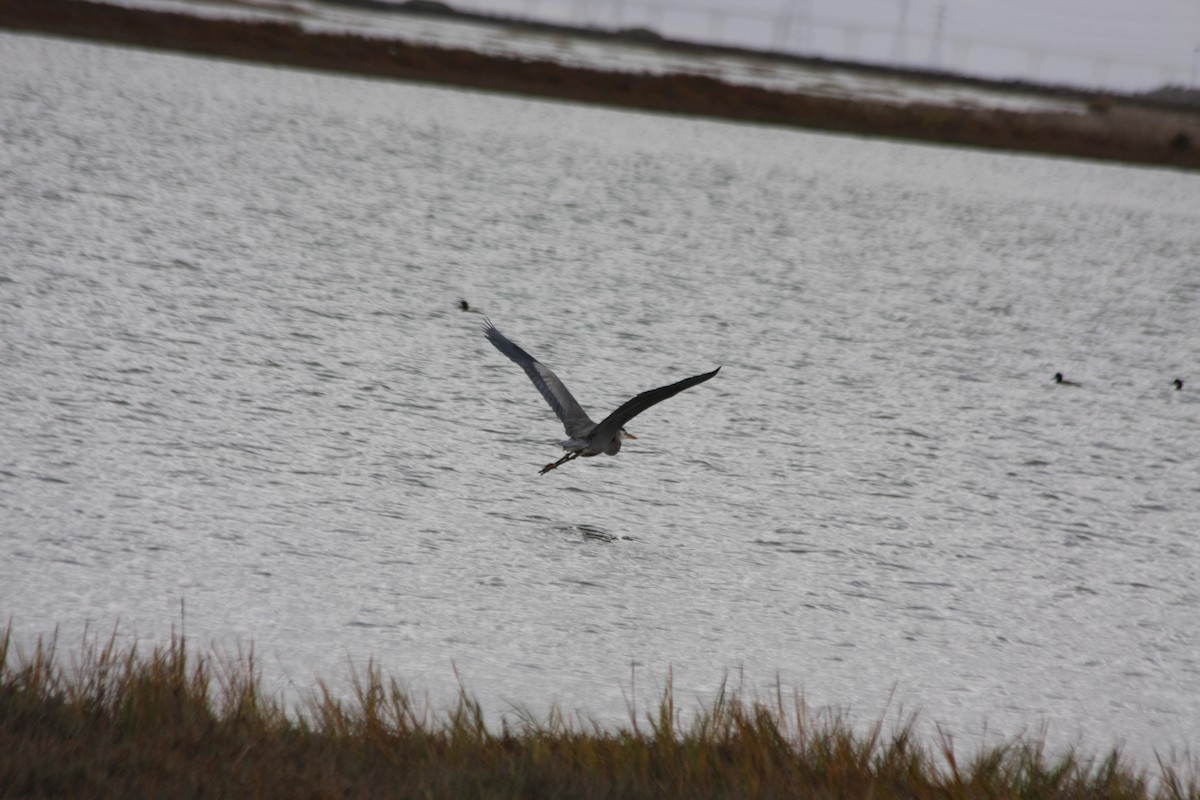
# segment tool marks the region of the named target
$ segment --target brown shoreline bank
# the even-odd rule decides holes
[[[0,28],[366,76],[399,79],[601,105],[914,141],[1188,169],[1200,169],[1200,114],[1155,108],[1116,98],[1092,104],[1086,113],[1000,110],[923,104],[902,105],[776,91],[759,87],[729,84],[709,77],[683,74],[659,75],[605,71],[348,34],[311,33],[289,23],[202,18],[186,14],[125,8],[84,0],[3,0],[0,4]]]

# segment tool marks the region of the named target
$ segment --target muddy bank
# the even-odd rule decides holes
[[[760,87],[733,85],[706,76],[621,73],[345,34],[310,33],[288,23],[206,19],[185,14],[131,9],[80,0],[4,0],[0,5],[0,28],[352,74],[400,79],[612,106],[936,143],[1200,170],[1200,114],[1150,107],[1116,97],[1091,104],[1085,113],[955,108],[929,104],[897,105],[776,91]]]

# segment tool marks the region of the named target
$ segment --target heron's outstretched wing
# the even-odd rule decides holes
[[[718,367],[715,371],[694,376],[669,385],[643,392],[623,404],[602,421],[598,425],[592,435],[593,440],[604,442],[615,436],[628,421],[655,405],[687,389],[713,378],[722,369]]]
[[[562,422],[568,436],[573,437],[584,435],[594,427],[593,422],[558,377],[547,367],[535,359],[523,349],[503,335],[489,320],[484,330],[489,341],[502,353],[520,366]]]

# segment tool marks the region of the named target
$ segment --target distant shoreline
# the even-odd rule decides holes
[[[728,83],[700,75],[615,72],[350,34],[312,33],[290,23],[205,18],[181,13],[133,9],[82,0],[5,0],[0,6],[0,29],[44,34],[348,74],[404,80],[624,108],[931,143],[1195,170],[1200,169],[1200,113],[1159,108],[1118,97],[1098,99],[1083,113],[968,108],[922,103],[904,105],[806,94]]]

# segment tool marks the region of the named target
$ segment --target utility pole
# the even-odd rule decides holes
[[[773,35],[773,49],[779,52],[787,51],[790,38],[790,32],[792,21],[795,11],[796,0],[792,0],[786,9],[782,10],[775,24]]]
[[[941,57],[942,39],[943,35],[946,6],[944,0],[938,7],[937,13],[931,53],[931,63],[934,68],[940,67]]]
[[[807,52],[811,50],[811,20],[808,0],[788,0],[786,10],[782,10],[776,21],[773,35],[774,49],[781,52],[792,51],[793,27],[799,27],[800,33],[799,52]]]
[[[812,29],[811,8],[809,0],[801,0],[797,9],[798,22],[800,23],[800,37],[799,48],[801,52],[807,53],[812,51]]]
[[[726,15],[724,11],[720,10],[709,10],[709,38],[711,42],[721,42],[723,38],[723,32],[726,19]]]
[[[907,20],[910,0],[900,0],[900,10],[892,52],[892,59],[895,64],[900,64],[904,62],[906,54]]]

